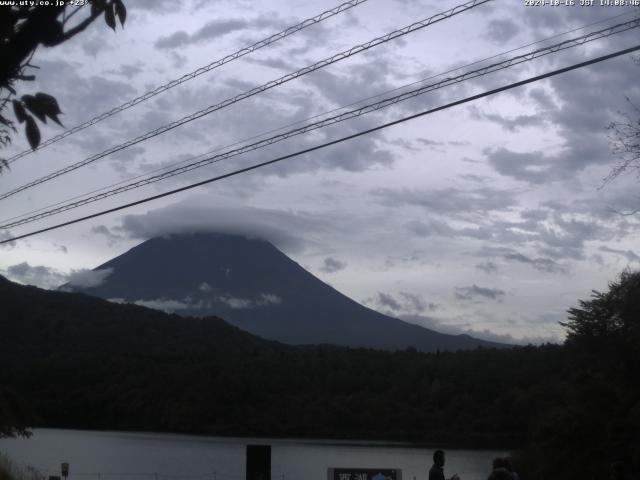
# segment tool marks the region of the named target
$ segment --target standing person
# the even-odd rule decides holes
[[[514,470],[510,458],[506,457],[498,457],[493,460],[493,467],[494,471],[497,470],[506,470],[510,475],[512,480],[519,480],[518,474]]]
[[[499,467],[499,468],[494,469],[491,473],[488,478],[488,480],[513,480],[513,476],[512,475],[507,469],[503,467]]]
[[[434,463],[429,472],[429,480],[446,480],[444,474],[443,468],[445,464],[445,455],[444,451],[440,450],[436,450],[433,455],[433,459]],[[447,480],[460,480],[459,475],[455,474]]]

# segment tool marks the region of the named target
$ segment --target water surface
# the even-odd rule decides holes
[[[270,444],[272,448],[272,480],[302,479],[307,480],[326,480],[328,467],[388,468],[402,469],[402,480],[427,480],[431,460],[432,450],[408,444],[393,444],[378,442],[342,442],[317,440],[228,438],[152,433],[106,432],[50,429],[36,429],[31,439],[0,439],[0,451],[19,464],[33,466],[47,475],[60,475],[60,462],[70,463],[70,480],[237,480],[245,478],[245,449],[247,444]],[[505,451],[471,450],[454,450],[448,449],[445,470],[446,477],[459,473],[461,480],[486,480],[493,457],[506,455]]]

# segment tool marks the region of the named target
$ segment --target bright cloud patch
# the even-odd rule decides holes
[[[164,311],[168,313],[172,313],[178,310],[185,310],[191,307],[188,304],[180,301],[174,300],[165,299],[161,298],[162,299],[144,300],[137,300],[133,302],[134,304],[154,309]]]
[[[255,299],[250,299],[227,296],[219,297],[218,300],[223,303],[224,303],[233,309],[250,309],[263,306],[276,305],[282,303],[282,299],[276,295],[262,293]]]

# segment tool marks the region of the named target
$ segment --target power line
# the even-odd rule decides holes
[[[256,150],[305,133],[348,120],[376,111],[380,110],[429,92],[512,67],[544,56],[627,31],[640,26],[640,18],[630,21],[539,49],[450,78],[406,92],[315,122],[288,131],[214,156],[193,161],[198,158],[205,157],[211,153],[200,155],[183,166],[174,168],[157,175],[153,175],[138,181],[91,196],[50,209],[43,212],[0,225],[0,229],[6,229],[26,224],[98,201],[119,194],[178,175],[249,152]]]
[[[7,198],[25,190],[41,184],[94,162],[111,154],[166,132],[250,97],[352,56],[372,48],[421,29],[494,0],[471,0],[471,1],[412,24],[339,53],[320,61],[245,92],[158,128],[119,145],[92,156],[0,195],[0,200]]]
[[[0,245],[91,219],[128,208],[152,201],[244,173],[288,159],[328,147],[337,144],[427,115],[473,101],[505,91],[571,71],[604,61],[613,58],[640,50],[640,45],[632,47],[576,64],[539,75],[478,94],[415,114],[350,135],[270,160],[239,169],[232,172],[214,177],[169,191],[92,214],[45,228],[0,241]]]
[[[631,11],[616,15],[529,43],[452,69],[373,95],[307,118],[278,127],[208,151],[195,157],[189,158],[176,163],[172,166],[161,167],[109,185],[39,208],[11,217],[0,220],[0,223],[9,222],[13,220],[25,218],[27,216],[71,202],[108,189],[149,175],[168,170],[176,166],[185,164],[222,150],[233,147],[269,134],[284,130],[290,127],[304,123],[359,104],[372,99],[381,97],[390,93],[402,90],[451,73],[483,63],[531,46],[539,44],[597,25],[608,22],[621,17],[635,15],[635,12]],[[615,24],[612,28],[619,26]],[[0,229],[4,227],[0,224]]]
[[[108,111],[96,116],[41,143],[36,150],[40,150],[71,135],[98,123],[118,113],[128,109],[153,97],[212,70],[276,42],[302,30],[348,10],[369,0],[350,0],[332,9],[323,12],[268,37],[197,69],[191,72],[157,87]],[[11,164],[17,160],[35,151],[31,149],[27,149],[7,159],[7,163]]]

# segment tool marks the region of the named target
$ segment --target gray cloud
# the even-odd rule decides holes
[[[127,64],[121,65],[115,70],[111,70],[108,72],[117,75],[122,76],[129,79],[145,72],[144,64],[138,61],[131,64]]]
[[[547,158],[540,152],[533,152],[519,153],[503,148],[499,148],[494,150],[486,152],[488,163],[500,174],[514,179],[531,183],[540,184],[553,180],[560,180],[554,171],[552,160]]]
[[[549,258],[531,258],[519,253],[508,253],[510,254],[505,254],[503,258],[507,260],[523,263],[533,266],[537,270],[550,273],[560,273],[567,274],[569,269],[566,265],[560,264]]]
[[[475,266],[478,269],[485,272],[485,273],[490,274],[497,273],[499,270],[498,266],[493,262],[489,261],[485,261],[487,262],[480,263]]]
[[[412,145],[411,142],[401,139],[396,140],[396,143],[405,142],[406,149],[407,148],[414,151],[418,151],[423,150],[423,146],[433,151],[442,153],[447,151],[446,147],[457,147],[470,146],[469,142],[465,141],[438,141],[422,138],[417,138],[416,142],[422,145],[417,147]]]
[[[510,40],[518,34],[520,30],[519,26],[509,19],[495,19],[489,22],[487,37],[499,44],[504,44]]]
[[[506,294],[503,290],[483,287],[473,284],[472,286],[466,287],[455,287],[455,298],[459,300],[469,301],[481,297],[496,301],[501,301]]]
[[[137,0],[134,2],[129,2],[132,4],[127,6],[128,9],[133,9],[142,11],[155,12],[160,13],[177,10],[181,8],[181,2],[177,2],[174,0]]]
[[[446,142],[432,140],[423,138],[419,138],[415,140],[424,146],[431,148],[436,147],[440,147],[446,144],[444,143]]]
[[[637,73],[637,66],[627,58],[621,58],[607,63],[606,68],[580,70],[550,80],[553,91],[559,100],[559,107],[539,93],[534,93],[538,99],[544,99],[539,105],[547,107],[544,114],[562,139],[562,150],[558,154],[547,156],[536,154],[538,158],[528,165],[540,170],[540,175],[529,175],[529,179],[524,176],[523,180],[538,184],[542,180],[548,181],[570,179],[578,172],[592,166],[610,164],[612,159],[605,128],[612,119],[616,117],[616,112],[625,108],[625,95],[635,98],[640,97],[640,87],[627,79]],[[571,52],[572,61],[585,60],[585,53]],[[515,157],[515,161],[521,162],[523,157]],[[508,172],[497,170],[509,176]]]
[[[634,98],[640,98],[640,85],[628,80],[637,74],[637,67],[628,57],[612,60],[600,66],[582,69],[551,78],[547,85],[530,88],[524,98],[534,101],[538,111],[535,115],[526,114],[508,117],[500,113],[495,115],[483,115],[476,109],[477,117],[496,122],[511,131],[523,126],[540,126],[543,121],[553,127],[553,133],[560,138],[553,143],[552,153],[528,150],[517,152],[507,147],[494,148],[485,152],[490,165],[500,174],[521,181],[538,184],[567,180],[577,184],[576,174],[590,168],[611,164],[612,159],[605,128],[625,106],[625,95]],[[563,12],[555,16],[547,12],[532,12],[525,20],[537,34],[543,34],[553,23],[558,25],[551,29],[555,31],[577,24],[577,17],[602,20],[603,8],[569,8],[570,14]],[[561,64],[568,64],[586,60],[590,55],[584,48],[563,52]],[[555,68],[559,62],[553,57],[544,60]],[[606,42],[601,42],[599,49],[607,51]],[[616,41],[623,43],[624,35]]]
[[[430,302],[426,302],[422,296],[417,294],[405,292],[400,292],[400,296],[403,298],[405,305],[405,310],[421,313],[427,310],[433,311],[437,309],[438,305]]]
[[[571,179],[575,180],[575,175],[590,166],[610,162],[611,156],[605,135],[589,134],[584,133],[578,136],[572,133],[565,133],[565,144],[562,152],[556,155],[547,155],[539,151],[519,153],[509,149],[503,148],[488,150],[484,152],[490,165],[500,174],[517,180],[535,184],[540,184]],[[600,127],[604,133],[604,126]]]
[[[268,57],[266,58],[249,58],[245,61],[251,63],[264,66],[275,69],[281,70],[294,71],[297,69],[296,65],[289,62],[282,58],[276,57]]]
[[[458,234],[454,229],[444,222],[437,220],[429,220],[425,222],[417,220],[413,220],[406,223],[405,226],[409,231],[421,237],[438,236],[454,236]]]
[[[9,239],[14,237],[14,235],[8,230],[3,230],[5,231],[0,231],[0,241],[8,240]],[[11,241],[11,242],[4,243],[0,245],[0,248],[3,249],[9,250],[15,247],[16,243],[15,241]]]
[[[7,277],[11,280],[24,284],[32,285],[48,289],[54,288],[65,282],[66,276],[58,270],[44,266],[32,266],[26,262],[10,266],[6,270]]]
[[[250,28],[254,30],[268,27],[275,29],[282,25],[282,21],[277,18],[260,17],[255,19],[249,20],[233,18],[226,19],[218,18],[209,22],[191,34],[181,30],[175,32],[169,36],[161,37],[157,40],[154,46],[158,49],[172,49],[216,39],[236,31],[245,30]]]
[[[509,262],[516,262],[529,265],[541,272],[552,273],[568,274],[570,270],[568,265],[559,263],[550,258],[542,257],[532,257],[525,255],[510,247],[489,247],[485,246],[475,253],[477,256],[482,257],[500,258]],[[569,243],[565,248],[565,253],[570,256],[582,255],[583,244],[573,245]],[[485,264],[476,265],[476,267],[488,273],[493,272],[494,266],[497,270],[497,265],[488,260]],[[540,250],[545,250],[549,251],[553,249],[541,241],[537,248]],[[561,254],[556,255],[562,258]],[[581,253],[577,254],[578,250]]]
[[[186,32],[182,31],[177,31],[170,35],[171,36],[161,37],[155,42],[155,47],[159,49],[170,49],[180,47],[184,45],[189,43],[190,37]]]
[[[464,174],[459,176],[461,178],[470,182],[479,183],[484,183],[487,181],[487,177],[479,175],[473,174]]]
[[[346,105],[363,98],[367,98],[392,89],[396,86],[388,80],[392,70],[392,61],[380,54],[368,56],[366,63],[350,65],[337,72],[322,69],[314,72],[308,77],[308,81],[317,87],[322,96],[333,104],[339,106]]]
[[[26,262],[21,263],[7,267],[6,272],[7,277],[12,280],[24,284],[33,285],[41,288],[50,289],[54,289],[67,282],[70,286],[84,287],[85,288],[98,286],[112,273],[111,269],[95,271],[87,269],[72,270],[67,274],[56,269],[44,266],[33,266]]]
[[[376,299],[377,304],[382,307],[386,307],[394,311],[398,311],[402,309],[400,304],[392,295],[380,292],[379,292]]]
[[[120,242],[125,239],[122,235],[114,234],[109,228],[104,225],[99,225],[91,228],[90,233],[100,235],[105,237],[109,246],[112,246]]]
[[[240,102],[225,110],[224,121],[220,122],[217,113],[200,121],[203,129],[178,129],[172,135],[174,139],[179,136],[189,143],[191,151],[201,153],[198,149],[211,149],[211,143],[218,146],[228,144],[229,139],[246,139],[265,132],[264,118],[269,118],[269,125],[290,125],[294,122],[301,122],[317,113],[316,96],[306,88],[302,89],[295,85],[288,85],[285,89],[271,91],[247,101]],[[381,134],[372,134],[316,151],[312,153],[289,159],[256,171],[253,175],[258,175],[262,178],[273,176],[285,177],[294,174],[322,169],[355,172],[371,170],[380,167],[390,167],[395,163],[391,149],[386,148]],[[224,163],[237,162],[248,163],[287,155],[339,137],[346,136],[377,125],[376,115],[364,117],[316,131],[311,135],[300,135],[272,145],[257,152],[234,158]],[[228,98],[254,87],[253,83],[236,79],[222,80],[214,88],[210,86],[191,90],[184,88],[176,101],[185,109],[202,109],[202,97]],[[174,108],[168,100],[161,110],[150,112],[146,123],[150,129],[162,121],[164,108]],[[197,170],[190,174],[180,176],[177,180],[195,177],[201,172]],[[163,165],[169,165],[173,161],[166,161]]]
[[[510,118],[497,114],[483,113],[476,105],[468,108],[472,118],[479,120],[486,120],[497,124],[506,130],[511,132],[515,132],[522,128],[543,126],[546,122],[545,118],[540,115],[533,115],[523,114]]]
[[[438,304],[431,302],[427,302],[422,295],[408,292],[401,292],[397,296],[387,293],[379,292],[373,297],[365,299],[363,303],[380,310],[386,310],[391,315],[397,316],[401,312],[407,314],[418,314],[427,311],[434,311],[440,308]]]
[[[104,51],[113,49],[113,47],[106,42],[105,43],[104,35],[100,34],[94,34],[92,35],[88,35],[84,37],[81,43],[81,47],[84,53],[95,58],[100,53]]]
[[[443,189],[417,190],[413,189],[392,189],[386,188],[373,190],[371,194],[379,198],[382,203],[391,206],[413,205],[423,207],[428,210],[439,214],[470,212],[507,211],[518,204],[516,193],[512,191],[500,190],[488,187],[477,188],[470,190],[463,190],[450,187]]]
[[[547,111],[556,111],[557,106],[550,94],[542,88],[537,87],[530,89],[528,93],[529,97],[535,101],[542,108]]]
[[[194,43],[207,40],[214,39],[235,31],[247,28],[249,24],[246,20],[238,19],[216,19],[209,22],[192,34],[190,41]]]
[[[393,268],[399,265],[423,265],[425,264],[422,252],[412,252],[411,254],[405,255],[388,255],[385,259],[384,265],[388,269]]]
[[[600,251],[608,253],[612,253],[623,257],[629,262],[640,262],[640,257],[631,250],[623,250],[615,249],[605,246],[601,246],[599,249]]]
[[[97,112],[104,112],[125,101],[129,100],[139,92],[130,81],[115,80],[96,74],[85,76],[81,73],[83,64],[73,57],[66,57],[65,59],[47,60],[38,61],[39,68],[33,87],[54,94],[64,114],[61,118],[63,124],[67,127],[77,124],[95,116]],[[96,139],[103,137],[113,128],[123,128],[126,122],[110,123],[108,129],[104,124],[101,128],[85,130],[82,135],[71,136],[68,141],[73,144],[82,146],[92,153],[96,153],[97,149],[112,141],[112,139],[104,140],[97,144]],[[61,127],[52,126],[50,130],[56,134],[60,133]]]
[[[597,240],[604,241],[610,240],[618,234],[615,231],[608,228],[604,225],[592,219],[583,220],[559,215],[555,215],[554,222],[554,228],[543,230],[540,234],[539,238],[543,244],[538,248],[540,252],[553,258],[569,258],[580,260],[585,258],[584,251],[586,242]]]
[[[322,272],[331,273],[345,269],[347,265],[346,263],[338,260],[331,257],[324,258],[323,266],[321,268]]]
[[[546,220],[549,216],[549,211],[542,209],[526,209],[528,210],[523,210],[519,212],[520,217],[525,220],[537,222],[542,220]]]

